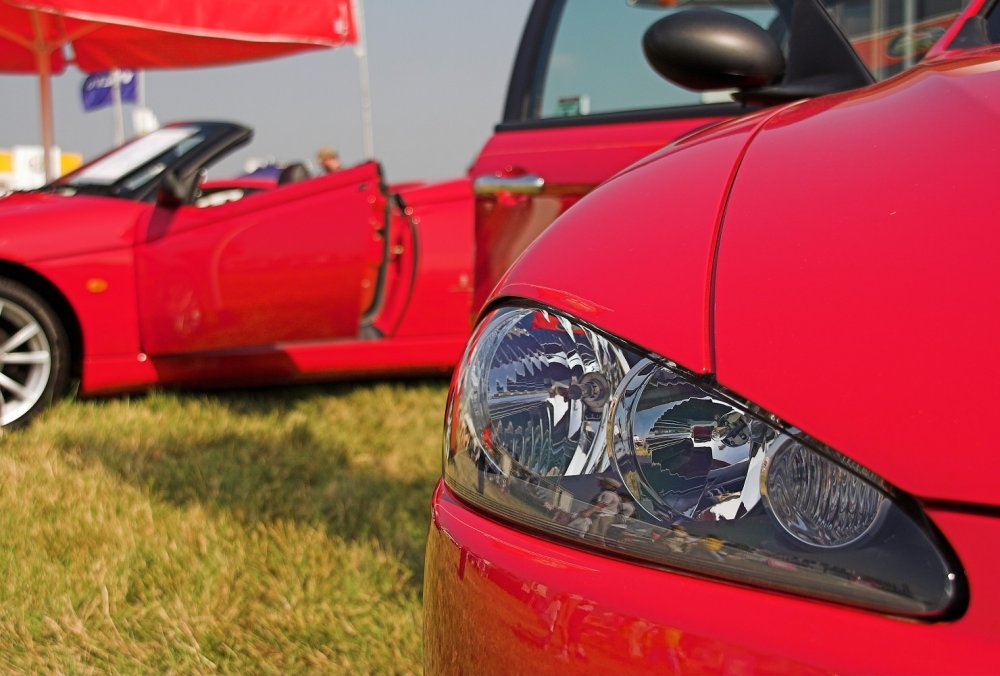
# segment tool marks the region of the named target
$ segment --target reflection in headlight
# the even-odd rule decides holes
[[[928,617],[954,612],[964,600],[963,581],[955,558],[911,502],[840,456],[700,378],[564,316],[534,308],[503,308],[492,313],[475,333],[452,389],[447,416],[445,480],[458,496],[498,516],[571,541],[690,572],[779,589],[898,614]]]

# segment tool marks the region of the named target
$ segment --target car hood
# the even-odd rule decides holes
[[[995,419],[996,385],[1000,372],[996,310],[1000,271],[996,263],[999,242],[994,195],[995,159],[1000,148],[1000,53],[993,51],[954,61],[926,65],[890,81],[852,94],[813,101],[777,113],[763,126],[748,150],[732,190],[721,235],[714,305],[715,371],[720,382],[865,465],[902,489],[924,498],[997,505],[1000,499],[987,470],[994,450],[968,430]]]
[[[993,420],[991,391],[1000,373],[995,306],[1000,271],[995,264],[998,239],[990,188],[1000,110],[1000,72],[993,52],[930,65],[861,91],[794,104],[730,122],[689,136],[618,175],[567,212],[512,267],[494,295],[528,298],[569,312],[698,372],[714,372],[720,383],[866,466],[899,487],[922,499],[1000,505],[986,471],[987,445],[961,436],[976,423]]]
[[[15,193],[0,199],[0,257],[20,262],[64,257],[90,252],[131,246],[134,242],[136,223],[154,207],[148,204],[119,199],[78,195],[64,196],[47,193]]]

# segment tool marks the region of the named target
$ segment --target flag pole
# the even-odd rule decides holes
[[[366,159],[374,159],[375,155],[374,144],[373,119],[367,51],[366,35],[362,0],[353,0],[355,24],[358,38],[354,50],[358,63],[361,94],[362,121],[363,127],[363,146]]]
[[[124,143],[124,121],[121,88],[121,71],[116,68],[110,71],[110,75],[112,80],[112,86],[111,90],[112,96],[113,114],[114,144],[116,148]]]

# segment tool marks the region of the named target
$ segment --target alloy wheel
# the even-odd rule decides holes
[[[52,359],[50,343],[43,328],[37,318],[22,306],[8,299],[0,299],[0,424],[6,425],[26,415],[43,396],[50,379]]]

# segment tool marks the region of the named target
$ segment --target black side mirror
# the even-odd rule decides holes
[[[698,91],[725,89],[747,89],[769,86],[781,79],[785,71],[785,60],[780,47],[769,33],[750,20],[735,14],[712,8],[696,8],[667,16],[653,23],[645,33],[643,39],[643,49],[648,62],[661,76],[686,88]]]
[[[173,169],[165,170],[160,178],[157,195],[157,205],[169,208],[176,208],[192,202],[199,177],[197,173],[187,177],[182,177]]]

